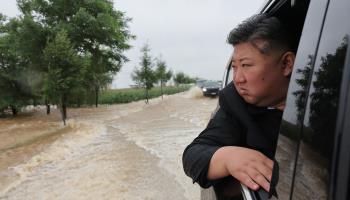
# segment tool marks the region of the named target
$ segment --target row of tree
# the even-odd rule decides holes
[[[153,59],[150,53],[150,49],[148,44],[145,44],[141,49],[142,55],[140,59],[139,68],[136,67],[131,75],[132,80],[136,83],[138,87],[142,87],[145,88],[146,103],[148,103],[149,95],[148,96],[149,91],[154,85],[158,83],[161,88],[162,99],[163,97],[163,88],[172,77],[176,85],[193,83],[197,80],[187,75],[182,72],[180,72],[173,74],[172,70],[167,68],[166,62],[160,57]]]
[[[114,9],[112,1],[108,0],[82,0],[68,1],[46,0],[16,0],[21,13],[19,17],[9,19],[0,13],[0,112],[8,108],[12,109],[13,114],[17,113],[22,106],[36,104],[41,101],[47,105],[47,112],[50,113],[50,104],[57,104],[61,111],[64,124],[66,119],[66,109],[69,104],[78,104],[92,98],[97,108],[99,91],[111,83],[113,77],[128,59],[122,53],[131,47],[127,42],[134,37],[129,31],[127,25],[130,20],[125,14]]]

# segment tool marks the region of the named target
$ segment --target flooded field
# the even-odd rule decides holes
[[[217,98],[202,98],[199,91],[192,90],[188,92],[151,100],[147,106],[143,101],[120,105],[102,106],[98,108],[89,108],[69,109],[68,113],[69,119],[67,127],[63,127],[58,111],[54,109],[51,115],[47,118],[44,108],[36,108],[36,112],[30,111],[17,118],[0,119],[0,199],[165,199],[199,199],[199,185],[193,185],[191,179],[185,176],[182,167],[181,158],[184,147],[193,140],[205,126],[217,102]]]

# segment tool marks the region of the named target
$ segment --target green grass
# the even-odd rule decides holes
[[[145,93],[145,89],[141,88],[131,88],[127,89],[120,89],[106,90],[100,93],[99,104],[109,104],[128,103],[133,101],[137,101],[141,100],[146,99]],[[177,86],[179,87],[172,86],[164,87],[163,90],[163,94],[165,95],[169,95],[186,91],[191,87],[189,85],[185,85],[183,86]],[[153,98],[161,96],[161,88],[159,87],[154,87],[156,88],[152,88],[149,92],[149,98]]]

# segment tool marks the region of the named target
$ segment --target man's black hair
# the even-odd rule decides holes
[[[234,46],[238,44],[248,42],[257,48],[258,48],[261,53],[265,54],[269,53],[272,49],[277,50],[289,51],[296,52],[296,45],[292,35],[288,32],[286,28],[278,18],[269,16],[266,14],[258,14],[251,17],[244,21],[231,31],[228,37],[228,43]],[[258,45],[258,42],[263,42],[262,45]]]

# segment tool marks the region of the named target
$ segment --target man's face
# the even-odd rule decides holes
[[[234,84],[238,92],[244,99],[248,103],[258,106],[277,106],[285,101],[287,91],[289,82],[289,76],[292,70],[292,66],[294,62],[294,55],[290,52],[286,53],[273,51],[263,55],[259,50],[250,43],[243,43],[235,45],[232,62],[233,72],[233,78]],[[288,57],[290,60],[284,60]],[[287,55],[291,55],[291,57],[286,56]]]

